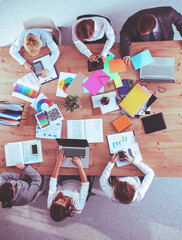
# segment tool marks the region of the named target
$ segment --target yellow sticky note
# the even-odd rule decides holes
[[[120,76],[116,76],[115,78],[114,76],[114,81],[116,88],[122,87],[123,86]]]

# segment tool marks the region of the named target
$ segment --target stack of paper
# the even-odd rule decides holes
[[[137,84],[132,89],[121,102],[119,105],[132,117],[138,113],[143,106],[148,100],[152,94],[145,88]]]
[[[124,63],[124,59],[123,61],[120,57],[120,59],[117,59],[109,60],[110,73],[122,72],[126,71],[126,64]]]

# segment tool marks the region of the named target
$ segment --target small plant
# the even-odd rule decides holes
[[[66,108],[66,111],[71,111],[72,113],[75,109],[79,109],[81,106],[81,104],[79,100],[79,96],[76,96],[68,95],[64,100],[63,106]]]

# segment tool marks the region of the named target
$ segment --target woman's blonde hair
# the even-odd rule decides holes
[[[37,55],[39,53],[41,45],[40,40],[36,35],[32,34],[29,34],[25,37],[24,42],[24,47],[27,52],[32,55]]]

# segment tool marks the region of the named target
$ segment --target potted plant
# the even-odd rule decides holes
[[[79,96],[76,96],[68,95],[64,100],[63,106],[66,108],[66,111],[71,111],[72,113],[75,109],[79,109],[81,106],[81,104],[79,100]]]

